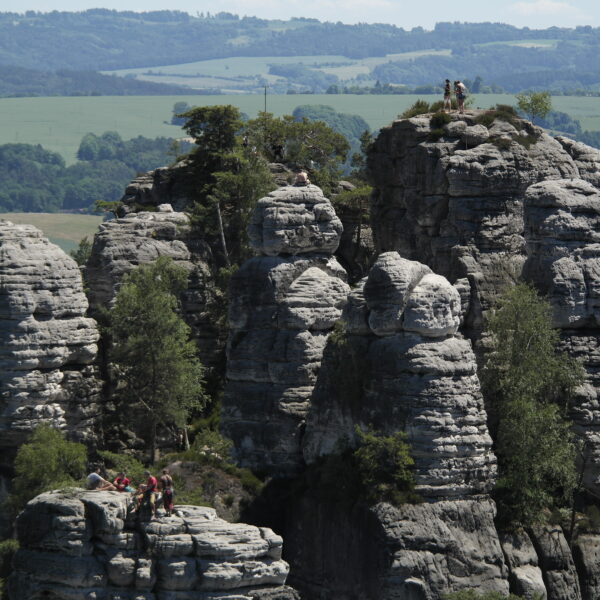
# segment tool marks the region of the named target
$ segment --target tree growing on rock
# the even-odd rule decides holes
[[[178,313],[179,307],[179,295],[186,289],[188,273],[186,269],[173,263],[169,258],[161,257],[153,263],[141,266],[125,276],[116,298],[114,307],[111,311],[109,332],[112,343],[110,358],[115,367],[118,381],[117,394],[121,403],[125,402],[137,405],[146,418],[146,440],[151,462],[155,459],[159,427],[174,438],[178,430],[185,430],[188,417],[192,409],[201,407],[204,403],[203,388],[203,368],[198,358],[196,345],[190,338],[190,329]]]
[[[533,123],[536,118],[544,119],[552,109],[551,94],[547,91],[543,92],[533,92],[521,93],[516,95],[518,108],[528,116]]]
[[[568,401],[576,386],[583,380],[583,369],[579,363],[556,349],[559,341],[558,332],[552,328],[551,307],[528,284],[519,284],[506,292],[500,299],[497,307],[488,320],[486,333],[491,344],[482,373],[482,385],[490,418],[490,428],[495,438],[500,470],[500,476],[496,491],[500,520],[529,525],[540,518],[543,509],[567,505],[571,499],[577,480],[575,463],[576,449],[570,421],[566,417]]]
[[[8,500],[8,508],[15,516],[24,507],[27,502],[39,494],[54,489],[76,485],[80,479],[84,477],[87,462],[85,445],[68,441],[62,432],[48,424],[42,424],[36,427],[27,443],[23,444],[18,450],[15,461],[15,476],[13,480],[11,493]]]

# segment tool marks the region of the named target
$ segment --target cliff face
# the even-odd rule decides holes
[[[344,271],[332,255],[340,241],[341,225],[329,201],[316,186],[281,188],[259,201],[249,228],[251,244],[260,255],[244,263],[231,279],[229,312],[230,332],[227,354],[227,380],[222,412],[222,429],[234,442],[238,461],[243,465],[275,475],[292,475],[302,469],[301,439],[312,392],[328,336],[340,315],[349,291]]]
[[[59,248],[44,238],[39,230],[27,225],[15,225],[7,221],[0,221],[0,468],[2,479],[10,475],[16,449],[39,423],[47,423],[66,432],[72,440],[94,443],[100,415],[100,382],[94,364],[99,336],[95,321],[85,316],[88,306],[79,269],[76,263]]]
[[[14,571],[8,582],[9,597],[15,600],[51,598],[55,600],[77,600],[86,598],[136,600],[298,600],[293,590],[284,586],[289,567],[281,558],[282,539],[267,528],[259,528],[239,523],[231,524],[218,518],[212,508],[178,505],[174,515],[149,522],[138,521],[131,513],[131,495],[117,492],[88,492],[74,490],[67,492],[50,492],[39,496],[27,504],[16,523],[20,548],[14,559]]]
[[[526,121],[515,119],[515,125],[497,118],[489,127],[477,123],[478,113],[468,113],[464,116],[454,115],[452,122],[445,126],[442,138],[434,139],[429,115],[395,122],[382,130],[369,157],[369,165],[376,190],[371,212],[377,251],[397,250],[404,258],[421,261],[452,282],[467,277],[471,286],[471,302],[465,325],[468,336],[477,338],[483,324],[482,317],[504,285],[512,283],[521,271],[525,256],[523,217],[524,194],[529,186],[543,180],[580,177],[578,165],[560,143]]]
[[[201,359],[205,365],[212,366],[217,363],[224,344],[223,335],[214,320],[211,309],[215,296],[211,251],[206,242],[194,237],[188,216],[181,212],[173,212],[171,205],[159,205],[158,212],[134,212],[102,224],[94,238],[91,256],[86,266],[86,280],[89,288],[90,306],[93,315],[110,306],[114,300],[123,276],[139,265],[149,263],[161,256],[166,256],[189,271],[189,286],[182,300],[185,321],[192,327],[193,335],[197,342]]]

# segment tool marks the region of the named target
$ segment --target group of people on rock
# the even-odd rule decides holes
[[[145,503],[151,510],[152,518],[156,517],[156,504],[158,495],[162,499],[163,507],[167,516],[171,516],[173,508],[174,485],[169,470],[164,468],[159,480],[148,471],[144,471],[145,482],[139,484],[136,488],[131,486],[131,481],[123,471],[117,474],[112,483],[100,475],[101,470],[97,469],[87,476],[87,489],[93,491],[114,491],[128,493],[135,497],[136,501],[135,511],[139,511],[140,507]]]
[[[453,81],[453,89],[449,79],[446,78],[444,88],[444,110],[450,111],[452,107],[452,93],[454,93],[456,98],[458,111],[462,114],[464,113],[464,106],[467,89],[464,83],[459,80]]]

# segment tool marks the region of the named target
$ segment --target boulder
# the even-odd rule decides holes
[[[103,598],[198,600],[214,598],[297,600],[296,592],[284,585],[290,568],[281,558],[282,539],[271,530],[238,523],[231,524],[219,519],[211,507],[177,506],[173,517],[161,517],[149,523],[126,518],[132,507],[130,495],[116,492],[90,492],[74,490],[67,492],[47,492],[29,502],[17,520],[17,535],[21,546],[14,559],[14,570],[8,582],[9,599],[14,600],[35,600],[47,597],[63,600]],[[128,536],[142,536],[144,544],[124,547],[119,541]]]

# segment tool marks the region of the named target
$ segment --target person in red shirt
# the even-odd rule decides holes
[[[120,472],[114,480],[113,483],[117,490],[118,491],[123,492],[130,491],[126,488],[128,488],[130,481],[126,476],[125,472]]]
[[[152,517],[155,518],[156,516],[156,509],[155,500],[157,488],[158,483],[156,477],[152,476],[149,471],[145,471],[144,474],[147,478],[144,494],[144,498],[149,502],[152,512]]]

